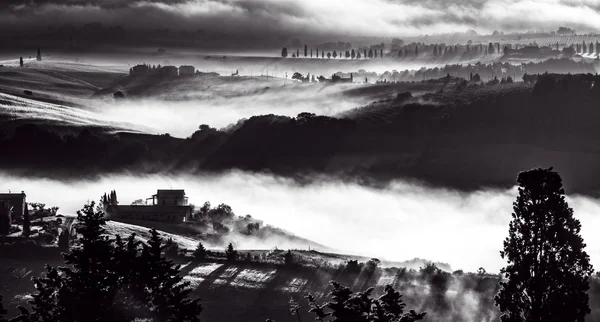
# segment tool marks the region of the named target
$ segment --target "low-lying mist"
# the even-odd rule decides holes
[[[307,112],[330,116],[370,103],[370,98],[366,97],[344,95],[344,90],[355,88],[358,84],[347,85],[293,84],[288,80],[286,86],[283,79],[266,81],[252,82],[252,80],[222,84],[199,84],[202,80],[181,86],[158,92],[153,92],[151,98],[132,98],[120,101],[98,102],[91,103],[94,110],[103,117],[118,123],[128,122],[136,126],[135,130],[144,130],[149,128],[157,133],[168,133],[177,137],[188,137],[202,124],[207,124],[212,127],[221,128],[253,116],[272,114],[294,117],[303,112]]]
[[[150,197],[158,189],[185,189],[191,203],[200,206],[207,200],[214,204],[227,203],[240,217],[249,214],[269,225],[279,227],[297,235],[327,246],[344,253],[376,257],[388,260],[405,260],[417,257],[451,264],[452,268],[474,271],[483,266],[488,272],[497,272],[504,263],[498,253],[507,234],[516,190],[483,190],[472,193],[461,193],[447,190],[426,188],[399,181],[394,182],[383,190],[337,180],[321,180],[304,185],[279,177],[238,172],[231,172],[223,175],[191,176],[108,176],[98,181],[61,182],[56,180],[23,178],[4,173],[0,175],[0,190],[25,191],[29,202],[40,202],[61,207],[59,213],[74,214],[87,200],[98,200],[102,193],[116,189],[121,204],[129,204],[135,200]],[[580,196],[570,196],[568,200],[577,217],[582,223],[582,234],[593,263],[600,268],[600,236],[596,233],[600,224],[600,201]],[[256,247],[241,243],[240,248]]]

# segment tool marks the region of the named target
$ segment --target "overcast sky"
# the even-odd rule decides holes
[[[39,25],[44,27],[66,23],[79,24],[96,21],[109,25],[135,26],[155,28],[220,30],[227,33],[252,33],[256,35],[275,33],[300,36],[305,35],[398,36],[412,36],[474,29],[480,33],[488,33],[496,29],[506,31],[555,30],[562,25],[584,32],[600,32],[600,0],[145,0],[141,1],[117,0],[2,0],[0,4],[0,21],[13,25]]]

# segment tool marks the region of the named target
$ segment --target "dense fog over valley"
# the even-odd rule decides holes
[[[185,176],[167,177],[150,175],[142,177],[121,175],[106,177],[98,181],[59,182],[55,180],[18,178],[4,172],[0,177],[4,187],[27,190],[27,200],[60,207],[60,214],[74,214],[89,200],[97,200],[102,193],[114,189],[118,192],[120,203],[129,204],[135,200],[148,198],[158,189],[185,189],[191,203],[199,207],[207,200],[214,205],[225,203],[231,206],[237,215],[249,214],[267,224],[282,228],[292,233],[348,254],[371,256],[389,260],[402,261],[417,257],[450,264],[452,268],[474,271],[483,266],[488,272],[496,272],[505,264],[498,254],[506,237],[516,191],[484,190],[468,194],[440,189],[431,189],[398,181],[381,190],[335,180],[322,180],[306,185],[300,185],[291,180],[278,177],[240,172],[232,172],[224,175],[189,177]],[[600,201],[585,197],[573,196],[568,200],[582,224],[582,233],[594,264],[600,265],[600,237],[596,232],[600,219],[596,214],[600,212]],[[244,245],[242,240],[240,248],[258,246]],[[265,243],[269,249],[278,245]]]

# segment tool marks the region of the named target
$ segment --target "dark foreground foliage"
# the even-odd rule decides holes
[[[406,305],[402,299],[402,295],[391,286],[387,285],[384,290],[384,294],[377,299],[374,299],[371,294],[374,289],[372,287],[362,292],[354,293],[348,287],[344,286],[337,282],[331,281],[332,289],[329,295],[331,300],[323,304],[319,304],[311,293],[306,296],[309,306],[309,312],[315,315],[315,320],[319,321],[344,322],[412,322],[421,320],[425,317],[426,313],[418,313],[413,310],[405,312]],[[299,317],[299,311],[301,307],[294,301],[290,299],[290,311]]]
[[[102,212],[94,210],[93,201],[78,212],[79,227],[77,233],[81,235],[77,245],[68,253],[64,254],[65,267],[52,267],[47,264],[45,276],[34,279],[36,290],[30,303],[31,308],[19,307],[21,314],[10,321],[37,322],[76,321],[131,321],[137,318],[145,318],[157,321],[199,321],[199,314],[203,311],[198,299],[191,299],[189,284],[179,276],[179,266],[165,258],[163,252],[165,247],[162,239],[156,230],[151,229],[151,237],[144,245],[137,242],[133,234],[124,240],[118,235],[114,239],[108,237],[103,227],[105,223]]]

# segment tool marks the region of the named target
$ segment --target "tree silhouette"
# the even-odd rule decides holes
[[[504,242],[504,249],[500,254],[509,264],[500,271],[507,280],[500,283],[501,289],[495,297],[496,304],[502,313],[501,318],[502,322],[515,321],[584,321],[585,315],[590,312],[587,291],[589,287],[588,280],[593,271],[588,254],[584,251],[585,245],[580,235],[581,226],[579,221],[573,217],[573,212],[565,200],[562,180],[558,173],[550,169],[536,169],[522,172],[518,175],[519,193],[513,205],[512,219],[509,225],[509,236]]]
[[[23,59],[24,58],[20,57],[20,67],[23,67],[24,65]]]
[[[379,299],[372,298],[371,294],[375,288],[370,288],[364,291],[354,294],[349,288],[333,281],[331,283],[333,289],[330,293],[331,300],[323,305],[319,305],[310,293],[307,297],[311,309],[308,311],[316,315],[315,321],[323,321],[328,317],[332,317],[332,321],[342,322],[349,321],[380,322],[378,321],[391,322],[412,322],[422,320],[427,313],[416,313],[413,309],[404,314],[405,305],[401,298],[402,296],[389,285],[385,286],[384,293]],[[325,312],[325,308],[330,309],[330,312]]]
[[[383,58],[383,49],[381,49],[380,52],[380,58]]]
[[[369,59],[373,59],[374,55],[373,49],[370,49],[368,53],[368,57]]]
[[[351,52],[351,59],[355,59],[356,57],[356,53],[354,49],[352,49]]]
[[[488,46],[488,51],[487,51],[489,55],[495,54],[494,53],[494,47],[492,43],[490,42]]]
[[[289,303],[288,301],[289,305],[290,313],[297,316],[298,322],[301,322],[299,311],[303,307],[292,298],[290,298]]]
[[[237,258],[237,252],[234,248],[231,242],[229,244],[225,252],[226,257],[227,261],[235,261]]]
[[[200,261],[205,259],[206,257],[206,250],[202,243],[200,242],[199,242],[193,254],[195,259]]]
[[[42,57],[40,48],[38,46],[37,53],[37,61],[42,61]]]
[[[363,57],[366,59],[368,56],[367,55],[367,51],[368,50],[364,49]]]
[[[7,310],[4,308],[3,303],[3,297],[4,296],[0,295],[0,322],[9,322],[3,317],[7,314]]]
[[[337,58],[338,55],[336,50],[334,50],[333,53],[333,58]]]
[[[327,54],[327,58],[330,59],[331,58],[331,54],[329,51]]]
[[[23,224],[22,235],[25,237],[29,237],[29,236],[31,232],[31,224],[30,220],[28,204],[26,202],[25,205],[23,219]]]
[[[290,265],[294,264],[294,260],[293,255],[289,249],[285,254],[284,257],[284,263],[286,266],[290,266]]]
[[[297,49],[296,56],[298,59],[300,56],[300,54],[299,49]]]
[[[308,49],[306,44],[305,43],[304,50],[304,57],[307,57],[308,55]]]
[[[281,55],[283,58],[287,58],[288,56],[288,51],[286,47],[283,47],[281,54]]]
[[[0,201],[0,235],[6,236],[10,233],[11,223],[11,208],[8,202],[2,201]]]

